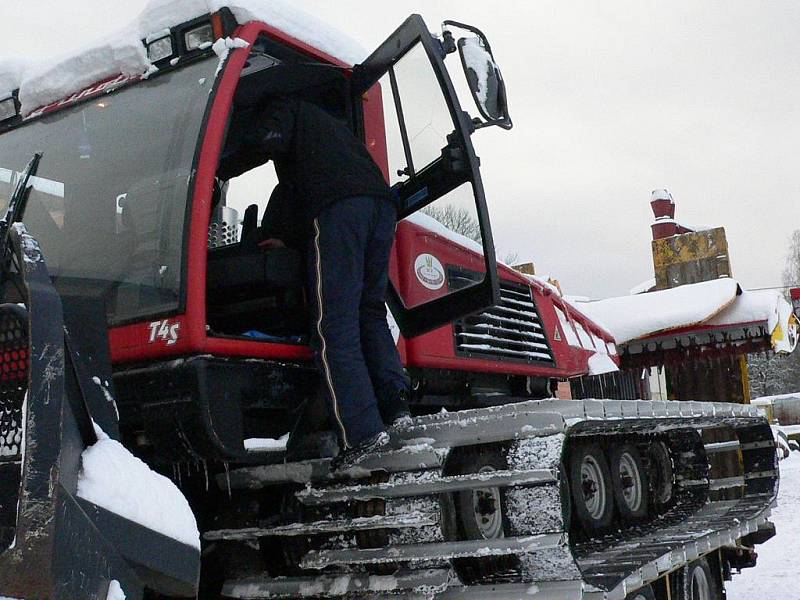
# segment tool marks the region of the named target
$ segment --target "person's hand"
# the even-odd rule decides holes
[[[286,247],[285,244],[282,240],[275,238],[270,238],[263,241],[258,244],[261,249],[266,250],[278,248],[282,248]]]

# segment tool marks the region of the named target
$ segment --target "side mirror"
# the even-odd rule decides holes
[[[500,70],[493,57],[489,43],[484,34],[479,30],[471,26],[451,21],[445,21],[444,26],[452,25],[465,30],[473,34],[459,39],[457,45],[467,83],[475,103],[485,122],[476,122],[476,127],[496,125],[508,130],[513,126],[509,114],[505,86]],[[445,37],[451,37],[450,31],[445,31]]]

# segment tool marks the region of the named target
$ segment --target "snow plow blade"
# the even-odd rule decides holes
[[[0,596],[24,599],[106,599],[110,589],[121,589],[127,600],[141,599],[145,588],[176,596],[196,596],[200,557],[197,550],[78,497],[77,492],[82,452],[97,441],[93,421],[112,438],[119,438],[113,395],[98,384],[97,376],[110,371],[110,365],[97,363],[82,349],[92,347],[66,330],[61,300],[53,287],[38,245],[21,225],[15,225],[9,235],[18,272],[8,275],[17,285],[9,286],[0,311],[0,521]],[[12,286],[22,295],[10,297]],[[95,318],[104,319],[104,313],[97,310]],[[86,323],[86,330],[99,331]],[[98,330],[105,332],[104,321]]]
[[[599,400],[542,400],[414,418],[414,425],[393,433],[390,448],[370,457],[347,476],[330,476],[323,461],[240,468],[229,473],[224,484],[245,489],[295,483],[282,521],[268,527],[205,532],[206,540],[259,541],[285,553],[292,566],[276,575],[228,580],[222,594],[232,598],[391,598],[402,594],[430,598],[571,598],[623,600],[628,594],[707,554],[736,546],[743,537],[753,540],[769,528],[768,518],[778,490],[777,459],[769,425],[754,407],[736,404]],[[610,457],[622,446],[644,456],[649,447],[661,445],[669,451],[671,497],[645,517],[628,523],[615,511],[615,520],[596,533],[588,534],[576,513],[571,464],[582,448],[601,448]],[[464,513],[473,510],[489,527],[467,528]],[[503,509],[497,532],[490,526],[499,505]],[[642,463],[653,474],[655,458]]]

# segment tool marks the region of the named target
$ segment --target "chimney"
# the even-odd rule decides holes
[[[672,196],[666,189],[657,189],[652,191],[650,204],[656,221],[651,225],[653,240],[674,236],[678,234],[679,225],[674,221],[675,205]]]

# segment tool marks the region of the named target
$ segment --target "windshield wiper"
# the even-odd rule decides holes
[[[12,255],[12,250],[9,240],[9,233],[12,225],[17,222],[21,222],[30,193],[31,187],[31,178],[35,176],[42,156],[42,152],[36,152],[24,170],[21,174],[7,207],[5,215],[0,220],[0,291],[2,291],[2,283],[7,279]]]

